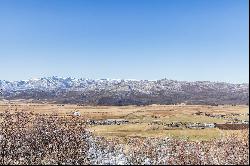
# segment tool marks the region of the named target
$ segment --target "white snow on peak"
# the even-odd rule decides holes
[[[220,82],[198,81],[192,82],[171,80],[167,79],[155,80],[147,80],[125,79],[109,79],[111,78],[103,79],[78,78],[53,76],[51,77],[33,78],[28,80],[14,81],[10,81],[0,80],[0,88],[4,90],[11,91],[32,89],[45,90],[66,89],[75,90],[79,90],[88,89],[93,90],[104,89],[112,91],[135,91],[145,93],[147,94],[157,92],[162,90],[166,92],[171,91],[181,91],[187,87],[187,86],[191,86],[196,87],[195,90],[198,91],[202,89],[217,89],[230,91],[245,90],[249,88],[249,84],[232,84]]]

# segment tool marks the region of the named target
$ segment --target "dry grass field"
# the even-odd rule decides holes
[[[81,118],[86,119],[98,120],[115,119],[125,119],[129,121],[129,124],[113,125],[89,125],[88,128],[96,135],[104,136],[108,138],[117,137],[123,138],[132,137],[170,137],[191,140],[209,140],[226,136],[230,134],[236,134],[240,135],[240,131],[221,130],[217,128],[199,129],[176,129],[166,130],[163,125],[156,124],[152,124],[152,122],[170,123],[172,122],[195,123],[199,122],[202,123],[225,123],[230,121],[226,119],[217,118],[200,115],[194,115],[197,111],[209,113],[216,115],[216,114],[227,115],[227,117],[233,117],[244,120],[249,120],[249,107],[244,105],[235,106],[227,105],[216,106],[194,105],[160,105],[138,106],[84,106],[52,104],[42,104],[30,103],[26,101],[13,101],[9,102],[5,101],[0,101],[0,112],[4,112],[5,110],[9,110],[12,112],[16,111],[31,112],[41,114],[56,114],[60,116],[67,116],[76,111],[81,113]],[[240,114],[242,115],[232,115],[232,113]]]
[[[205,129],[201,130],[191,129],[183,129],[165,130],[160,128],[156,129],[153,129],[149,126],[145,124],[135,125],[137,124],[127,124],[129,125],[111,126],[95,126],[91,128],[91,132],[92,131],[98,135],[108,137],[106,138],[111,138],[115,136],[119,136],[120,138],[135,137],[142,137],[146,138],[151,137],[169,137],[194,141],[205,141],[221,137],[225,136],[224,135],[224,131],[220,131],[219,129],[212,128],[214,129]]]

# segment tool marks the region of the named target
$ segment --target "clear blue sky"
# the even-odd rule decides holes
[[[248,82],[249,52],[249,15],[249,0],[0,0],[0,79],[15,80],[56,75],[65,77],[70,76],[78,78],[113,78],[136,79],[159,79],[163,78],[192,81],[199,80],[222,81],[236,83]]]

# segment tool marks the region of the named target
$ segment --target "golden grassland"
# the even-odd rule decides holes
[[[228,135],[237,133],[240,134],[240,131],[226,131],[215,128],[198,130],[200,129],[182,129],[166,130],[160,125],[152,125],[148,123],[159,121],[166,123],[177,122],[190,122],[213,123],[224,123],[228,120],[204,116],[192,115],[198,111],[216,114],[223,114],[240,113],[245,115],[238,116],[239,119],[249,119],[249,116],[244,114],[249,113],[249,107],[245,105],[239,105],[235,106],[227,105],[214,106],[200,105],[160,105],[138,106],[81,106],[65,104],[66,105],[56,104],[48,104],[50,103],[43,104],[29,103],[26,101],[9,101],[11,102],[1,101],[0,104],[0,113],[6,110],[15,111],[25,111],[42,114],[53,114],[55,113],[61,116],[71,115],[73,112],[77,111],[81,113],[81,117],[85,119],[103,120],[104,119],[126,119],[132,122],[140,122],[137,124],[107,125],[88,126],[90,131],[91,131],[96,135],[104,136],[108,138],[115,137],[127,138],[128,137],[171,137],[192,140],[210,140],[216,138],[221,138]]]
[[[192,140],[190,141],[201,140],[209,140],[221,137],[223,136],[219,129],[214,128],[208,129],[199,130],[193,129],[183,129],[165,130],[161,128],[154,129],[146,124],[125,124],[127,125],[114,126],[116,125],[102,126],[95,126],[91,128],[91,131],[100,136],[104,136],[108,138],[111,138],[115,136],[126,138],[127,137],[169,137],[181,139]]]

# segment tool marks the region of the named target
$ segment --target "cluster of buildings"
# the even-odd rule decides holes
[[[237,117],[235,116],[249,116],[249,113],[243,114],[245,113],[232,113],[227,115],[225,114],[212,114],[204,112],[199,111],[193,114],[195,115],[199,115],[206,116],[214,118],[229,120],[230,122],[227,123],[234,124],[249,124],[249,120],[244,120],[240,119]]]
[[[118,125],[125,124],[129,123],[129,121],[125,119],[107,119],[105,120],[88,120],[85,122],[89,125]]]
[[[164,127],[164,129],[168,129],[183,128],[198,129],[213,128],[218,127],[216,123],[206,123],[194,122],[196,123],[188,122],[173,122],[169,123],[163,122],[160,120],[155,120],[151,122],[150,121],[149,125],[163,125]],[[93,120],[89,119],[91,120],[87,120],[84,122],[88,125],[118,125],[132,123],[141,123],[139,122],[129,122],[129,120],[123,119],[113,119],[97,120]],[[238,120],[240,119],[230,117],[230,118],[225,115],[221,114],[217,114],[215,115],[204,112],[199,112],[201,111],[197,112],[196,111],[195,115],[202,115],[217,118],[223,118],[231,121],[225,123],[224,125],[237,124],[249,125],[249,120]],[[79,116],[81,115],[80,112],[76,112],[73,112],[74,117],[75,116]],[[233,113],[232,116],[238,116],[242,114],[239,114]]]
[[[249,127],[249,121],[247,120],[242,120],[242,122],[240,123],[229,122],[224,124],[210,123],[203,123],[197,122],[193,123],[189,122],[179,122],[163,123],[159,121],[154,121],[148,124],[153,125],[163,125],[165,130],[176,129],[183,129],[187,128],[192,129],[197,129],[214,128],[221,128],[223,126],[222,128],[230,129],[244,129]]]

